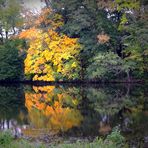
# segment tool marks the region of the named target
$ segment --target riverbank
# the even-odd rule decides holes
[[[0,80],[0,84],[13,84],[17,83],[15,84],[19,83],[23,84],[38,85],[49,85],[64,84],[81,84],[79,85],[84,84],[147,84],[148,82],[148,80],[137,80],[139,79],[135,80],[137,79],[129,81],[125,80],[112,80],[108,81],[94,80],[79,80],[63,81],[40,81],[24,80]]]
[[[101,138],[97,138],[92,141],[88,141],[80,140],[74,143],[72,143],[69,141],[63,141],[60,143],[54,143],[53,145],[53,141],[50,143],[41,143],[40,141],[36,142],[32,141],[28,141],[23,139],[18,139],[14,138],[10,131],[2,132],[0,134],[0,147],[10,148],[49,148],[47,147],[56,148],[78,148],[76,147],[82,148],[86,147],[101,148],[108,148],[123,147],[127,147],[126,144],[124,137],[121,135],[119,130],[118,129],[114,129],[111,134],[106,137],[105,139]]]

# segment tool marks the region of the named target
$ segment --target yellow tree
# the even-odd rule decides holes
[[[80,46],[78,43],[78,39],[76,38],[69,38],[68,36],[61,34],[59,34],[54,30],[63,24],[59,21],[57,20],[61,20],[60,16],[56,14],[56,19],[52,20],[54,21],[44,19],[46,12],[50,13],[50,11],[44,10],[43,13],[45,13],[42,17],[42,14],[37,21],[38,25],[46,22],[48,26],[51,25],[48,29],[44,30],[36,27],[31,28],[25,31],[20,34],[20,38],[24,38],[29,40],[29,48],[27,51],[27,56],[25,60],[25,74],[31,76],[33,80],[48,81],[61,80],[70,79],[71,80],[79,78],[80,65],[79,62],[78,57],[80,50]]]

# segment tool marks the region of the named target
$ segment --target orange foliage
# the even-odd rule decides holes
[[[102,34],[97,35],[98,42],[102,44],[107,43],[110,39],[110,37],[106,34],[102,33]]]
[[[21,32],[19,35],[20,40],[21,39],[25,39],[25,38],[33,40],[35,37],[39,35],[39,33],[35,28],[34,26],[33,28],[31,28]]]
[[[55,29],[63,25],[63,20],[62,16],[56,13],[55,14],[51,8],[44,8],[43,10],[42,8],[42,13],[40,14],[38,18],[35,22],[35,25],[38,26],[42,25],[47,26],[49,26],[53,28],[51,29]],[[51,13],[52,14],[54,14],[54,18],[53,15],[50,17],[52,18],[49,18]]]

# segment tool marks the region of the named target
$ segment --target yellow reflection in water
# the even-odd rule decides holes
[[[73,127],[78,126],[80,125],[83,118],[80,112],[77,108],[77,106],[79,102],[76,98],[72,97],[73,96],[66,92],[58,90],[54,86],[47,86],[43,87],[33,87],[34,91],[33,93],[27,92],[25,93],[25,97],[26,101],[25,104],[28,110],[29,115],[29,119],[31,122],[34,128],[38,129],[45,128],[55,133],[57,133],[61,131],[63,132]]]

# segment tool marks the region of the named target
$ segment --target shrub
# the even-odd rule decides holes
[[[10,131],[5,131],[7,132],[0,132],[0,146],[6,147],[5,146],[10,144],[12,142],[13,138],[12,133],[11,135]]]

